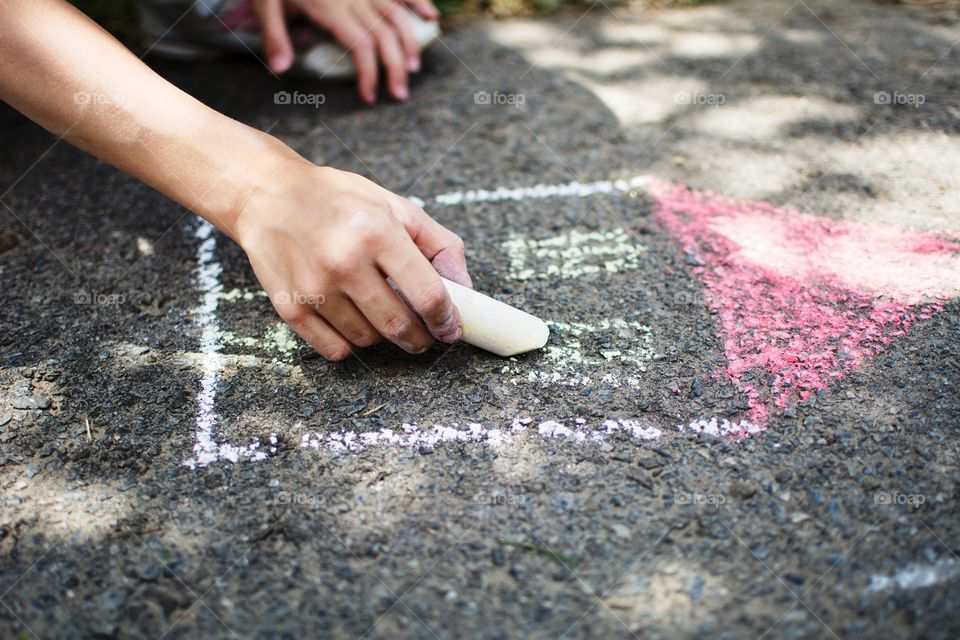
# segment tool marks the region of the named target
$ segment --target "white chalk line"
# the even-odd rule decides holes
[[[702,433],[716,437],[742,437],[748,435],[754,435],[764,431],[764,427],[745,419],[734,421],[712,417],[713,418],[695,420],[685,425],[679,425],[677,430],[695,433]]]
[[[560,184],[540,184],[530,187],[500,187],[490,190],[482,189],[452,192],[441,194],[429,201],[414,197],[410,199],[422,207],[428,203],[441,206],[452,206],[471,203],[531,200],[570,197],[583,198],[595,195],[604,195],[644,190],[654,182],[653,176],[638,175],[628,179],[606,180],[583,183],[576,181]]]
[[[659,428],[638,419],[606,419],[599,427],[593,428],[588,426],[586,419],[577,417],[569,427],[560,421],[550,420],[542,421],[534,426],[533,418],[517,416],[513,419],[511,425],[505,428],[487,427],[480,423],[468,423],[463,427],[455,423],[449,426],[435,425],[431,428],[422,428],[416,424],[404,423],[397,429],[384,428],[374,431],[357,432],[352,430],[342,430],[332,433],[304,433],[301,439],[301,447],[339,453],[358,452],[370,447],[386,446],[433,449],[445,443],[473,443],[496,447],[511,443],[521,437],[535,435],[545,439],[562,440],[579,443],[589,442],[601,443],[616,433],[624,433],[635,439],[648,441],[657,439],[663,434]]]
[[[501,369],[501,373],[513,375],[510,381],[513,385],[524,384],[553,385],[585,387],[589,385],[597,385],[609,388],[618,388],[625,384],[634,389],[640,388],[640,374],[646,373],[646,363],[654,358],[652,329],[638,322],[615,318],[602,320],[595,324],[573,322],[569,323],[547,321],[554,335],[559,337],[559,344],[548,344],[544,349],[541,369],[528,370],[519,366],[508,364]],[[579,339],[584,334],[594,336],[604,333],[611,348],[600,350],[595,354],[588,353]],[[607,373],[597,380],[590,376],[591,372],[602,368],[605,362],[617,362],[621,368],[621,373]]]
[[[919,589],[927,588],[955,580],[960,576],[960,562],[951,557],[927,564],[912,563],[888,576],[880,574],[871,576],[865,593],[869,595],[877,595],[893,591]]]
[[[183,463],[191,468],[202,467],[217,461],[262,460],[276,451],[276,436],[272,433],[269,450],[261,450],[259,439],[246,446],[215,442],[215,429],[221,421],[215,406],[218,381],[224,366],[224,357],[221,351],[225,334],[220,328],[217,311],[224,292],[219,277],[223,269],[215,257],[216,237],[213,226],[202,220],[194,233],[201,243],[197,251],[196,287],[202,294],[201,303],[194,312],[194,318],[201,333],[201,385],[197,400],[194,457]],[[491,444],[505,442],[507,437],[516,437],[515,429],[518,417],[507,431],[474,423],[465,428],[437,426],[424,430],[415,425],[403,424],[398,431],[387,429],[359,434],[349,431],[326,435],[314,434],[315,440],[307,433],[302,447],[320,448],[323,442],[331,451],[340,446],[349,451],[346,441],[362,443],[366,446],[385,444],[404,446],[435,446],[441,442],[467,441]],[[530,187],[484,189],[452,192],[438,195],[431,201],[434,205],[449,206],[468,203],[514,201],[626,193],[646,189],[654,180],[649,176],[636,176],[630,179],[610,180],[582,183],[577,181],[550,185],[540,184]],[[588,431],[578,418],[573,429],[553,420],[540,423],[536,433],[547,438],[561,437],[578,442],[601,442],[615,431],[624,431],[636,438],[647,440],[659,438],[661,431],[638,420],[606,420],[600,428]],[[425,200],[414,197],[413,201],[424,207]],[[625,263],[619,262],[606,270],[618,269]]]
[[[640,264],[640,255],[647,250],[645,246],[638,244],[622,227],[606,231],[581,232],[575,229],[560,235],[543,239],[527,239],[511,233],[511,238],[500,245],[509,260],[508,278],[515,281],[538,280],[572,279],[601,272],[616,274],[638,269]]]
[[[184,465],[193,468],[207,465],[218,460],[238,461],[242,458],[253,460],[266,459],[267,453],[259,450],[260,444],[259,439],[247,446],[239,446],[227,443],[219,444],[214,438],[214,429],[221,422],[215,404],[219,376],[224,367],[217,310],[223,289],[219,277],[223,269],[216,257],[216,234],[212,225],[202,219],[196,228],[195,237],[201,241],[197,251],[196,286],[202,293],[200,304],[193,311],[193,318],[201,332],[200,346],[201,358],[201,384],[197,399],[194,457],[185,461]],[[276,445],[276,436],[271,436],[271,445]],[[276,447],[270,446],[272,453]]]

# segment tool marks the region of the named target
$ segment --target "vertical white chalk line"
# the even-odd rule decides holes
[[[219,277],[223,269],[215,257],[216,239],[213,226],[202,219],[196,228],[195,237],[201,241],[197,251],[197,264],[195,283],[202,296],[199,306],[193,310],[193,318],[201,332],[200,343],[201,365],[201,386],[197,400],[194,458],[184,463],[194,469],[198,463],[201,467],[217,458],[217,447],[213,439],[213,429],[219,421],[215,406],[218,378],[223,365],[220,352],[219,323],[216,313],[222,289]]]
[[[221,421],[215,405],[219,376],[224,367],[220,326],[217,312],[223,288],[220,278],[222,267],[216,258],[216,236],[213,226],[202,219],[196,228],[195,237],[201,241],[197,251],[197,266],[195,276],[195,285],[202,295],[199,305],[193,311],[193,318],[200,331],[201,381],[197,400],[194,457],[183,463],[189,467],[205,466],[217,460],[223,459],[235,462],[240,458],[263,459],[267,454],[255,450],[259,447],[259,440],[245,448],[229,444],[220,445],[214,440],[215,428]]]

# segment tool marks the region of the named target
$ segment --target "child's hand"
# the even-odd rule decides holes
[[[460,317],[437,273],[470,287],[461,238],[432,220],[421,208],[357,175],[296,160],[285,165],[274,185],[256,191],[235,220],[235,237],[247,253],[256,274],[279,314],[299,335],[328,360],[340,360],[350,355],[353,346],[368,346],[385,337],[410,353],[424,352],[435,339],[452,343],[461,336]],[[410,308],[385,279],[388,275],[410,303]]]
[[[451,343],[461,336],[460,318],[438,274],[470,287],[461,240],[412,203],[356,175],[311,164],[280,141],[211,110],[158,76],[93,22],[62,0],[0,0],[0,60],[19,62],[0,65],[0,97],[58,135],[148,183],[217,226],[242,246],[278,312],[308,343],[329,359],[343,359],[354,346],[370,345],[384,336],[412,353],[426,350],[435,338]],[[78,94],[122,98],[115,102],[77,101]],[[38,38],[38,33],[71,34],[67,37]],[[410,306],[391,287],[386,278],[390,276]]]
[[[407,6],[426,20],[436,19],[440,14],[430,0],[255,0],[254,4],[261,24],[263,43],[271,69],[278,74],[285,71],[293,64],[294,53],[286,22],[286,10],[303,13],[319,26],[328,31],[353,56],[358,76],[358,90],[362,99],[371,104],[375,102],[379,61],[385,66],[390,93],[398,100],[405,101],[409,96],[408,73],[420,70],[420,49],[407,20]]]

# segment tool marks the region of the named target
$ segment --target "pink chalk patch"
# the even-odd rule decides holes
[[[705,284],[707,306],[718,316],[729,377],[750,399],[749,422],[757,426],[768,423],[770,403],[781,411],[793,402],[805,400],[879,352],[895,338],[905,334],[915,320],[928,318],[942,309],[938,301],[960,295],[960,241],[896,227],[834,220],[778,208],[765,202],[742,202],[692,191],[681,185],[658,183],[652,186],[657,218],[698,263],[692,270]],[[756,430],[743,429],[741,436]]]

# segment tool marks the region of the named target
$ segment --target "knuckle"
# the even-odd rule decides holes
[[[372,250],[376,250],[382,246],[386,237],[385,230],[381,227],[375,227],[365,226],[358,231],[358,239],[357,246],[353,247],[355,252],[365,255]]]
[[[341,241],[333,244],[334,253],[341,255],[346,255],[352,259],[359,260],[369,255],[370,251],[377,249],[382,245],[387,236],[386,225],[388,221],[381,212],[371,208],[359,208],[348,217],[349,235]]]
[[[324,290],[324,284],[317,276],[307,276],[302,282],[298,282],[296,290],[293,293],[294,301],[303,302],[296,299],[298,298],[322,293]]]
[[[395,38],[395,33],[393,29],[382,20],[375,25],[371,27],[371,30],[378,42],[383,43],[389,42]]]
[[[375,39],[373,34],[370,29],[358,29],[353,38],[354,42],[353,47],[358,50],[368,51],[375,46]]]
[[[346,338],[353,344],[359,347],[365,347],[370,346],[376,343],[378,336],[373,335],[370,331],[362,329],[352,329],[347,332]]]
[[[288,324],[295,327],[303,324],[306,320],[310,312],[301,306],[291,303],[285,303],[276,305],[276,309],[282,320]]]
[[[384,334],[387,338],[393,340],[404,338],[411,332],[412,324],[411,318],[407,314],[398,313],[386,319]]]
[[[447,294],[446,289],[440,281],[436,279],[423,288],[420,295],[423,313],[432,316],[441,314],[446,310]],[[443,318],[438,319],[443,320]]]
[[[324,270],[333,280],[341,280],[348,276],[355,269],[358,264],[352,251],[348,250],[341,250],[327,256],[324,262]]]

